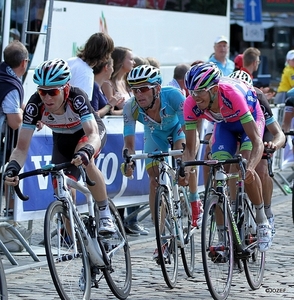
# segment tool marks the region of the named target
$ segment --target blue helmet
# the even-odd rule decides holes
[[[184,78],[186,88],[189,90],[199,90],[211,87],[215,85],[219,82],[219,80],[222,75],[222,73],[216,64],[210,62],[208,63],[200,63],[193,66],[190,69],[185,75],[185,80]]]
[[[34,83],[35,83],[40,86],[51,86],[64,85],[70,80],[71,76],[70,67],[69,69],[68,63],[61,59],[55,59],[53,60],[49,60],[42,63],[35,69],[33,79]]]
[[[127,77],[127,81],[130,86],[137,84],[144,83],[146,82],[152,84],[161,84],[162,82],[162,78],[159,69],[150,65],[139,65],[130,71]]]

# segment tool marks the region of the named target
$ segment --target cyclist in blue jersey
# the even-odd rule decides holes
[[[12,186],[16,186],[19,182],[18,174],[25,162],[32,137],[37,124],[40,120],[45,125],[52,129],[53,139],[52,162],[56,164],[64,162],[71,161],[74,166],[66,169],[66,174],[77,181],[80,175],[79,170],[75,166],[83,165],[90,179],[96,183],[94,186],[87,186],[98,204],[100,220],[99,229],[100,234],[115,233],[115,228],[111,216],[109,208],[105,182],[102,173],[95,165],[94,158],[97,157],[106,141],[106,129],[101,119],[94,112],[87,95],[84,91],[76,87],[70,86],[69,81],[71,77],[71,73],[68,65],[64,60],[58,59],[46,61],[40,64],[35,70],[33,80],[38,86],[37,91],[32,95],[24,109],[23,122],[16,147],[11,155],[9,163],[5,171],[4,178],[6,184]],[[56,188],[56,182],[53,178],[53,187]]]
[[[133,92],[134,96],[127,101],[123,109],[124,121],[124,149],[128,149],[130,153],[135,153],[135,126],[137,121],[144,124],[144,152],[150,152],[158,150],[167,151],[169,147],[169,138],[172,138],[173,149],[182,149],[182,143],[185,143],[185,135],[183,129],[184,122],[183,111],[183,106],[185,98],[178,88],[170,87],[161,87],[162,79],[159,69],[149,65],[140,65],[129,72],[127,80]],[[193,226],[198,226],[201,220],[202,210],[201,203],[196,188],[196,173],[193,169],[189,180],[190,194],[190,199],[192,210]],[[154,215],[154,208],[155,196],[157,184],[156,179],[159,176],[158,169],[153,167],[152,159],[146,159],[146,169],[149,176],[150,186],[149,203],[152,216]],[[129,177],[133,172],[131,165],[128,165],[125,175]],[[158,253],[156,249],[153,256],[156,260]],[[124,168],[122,170],[124,174]]]

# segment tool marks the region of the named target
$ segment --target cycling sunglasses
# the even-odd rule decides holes
[[[148,86],[144,86],[140,87],[136,88],[138,87],[133,87],[130,89],[134,92],[132,93],[144,93],[150,90],[151,89],[155,88],[157,86],[153,86],[149,85]]]
[[[37,92],[38,92],[40,96],[46,96],[46,94],[47,94],[52,97],[55,96],[59,95],[61,92],[65,87],[66,86],[62,86],[62,87],[50,89],[44,89],[39,87],[37,88]]]

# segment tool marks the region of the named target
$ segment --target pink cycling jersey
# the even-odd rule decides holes
[[[218,89],[217,100],[219,104],[220,110],[219,117],[207,110],[200,110],[192,96],[188,96],[185,101],[184,106],[184,118],[186,124],[195,123],[199,119],[205,118],[210,121],[221,122],[219,121],[232,122],[241,121],[242,123],[241,117],[245,115],[249,112],[256,116],[254,118],[256,121],[263,117],[263,114],[257,98],[255,90],[242,82],[241,81],[226,77],[222,77],[218,85]]]

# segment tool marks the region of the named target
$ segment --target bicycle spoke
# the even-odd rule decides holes
[[[226,299],[229,294],[232,279],[233,267],[234,263],[233,252],[232,229],[230,224],[228,224],[224,239],[220,242],[216,224],[216,211],[218,199],[216,195],[207,200],[204,212],[203,219],[201,237],[202,257],[205,276],[208,287],[211,294],[214,299]],[[217,213],[222,215],[222,211],[218,209]]]
[[[53,282],[61,299],[81,299],[90,297],[90,292],[91,282],[89,262],[86,250],[85,250],[81,234],[77,227],[75,225],[75,234],[71,233],[68,218],[67,210],[60,201],[54,201],[48,208],[46,212],[44,226],[45,234],[45,238],[44,240],[48,264]],[[76,241],[77,251],[74,250],[75,243],[72,241]]]
[[[167,285],[172,288],[176,285],[178,270],[178,249],[176,237],[175,232],[175,227],[174,220],[171,213],[171,209],[169,205],[169,199],[164,187],[160,186],[157,190],[155,204],[155,228],[157,244],[158,254],[157,262],[161,267],[163,275]]]

